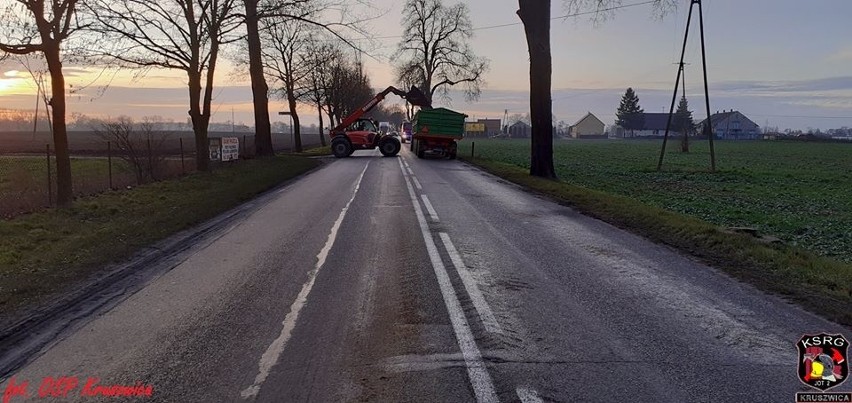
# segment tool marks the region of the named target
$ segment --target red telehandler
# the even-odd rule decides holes
[[[329,134],[331,138],[331,149],[335,157],[340,158],[349,156],[356,150],[374,149],[378,147],[383,156],[396,156],[401,148],[400,140],[393,136],[381,134],[373,121],[362,117],[371,110],[389,94],[393,93],[405,99],[412,105],[421,107],[421,109],[431,109],[431,104],[423,93],[417,88],[412,86],[411,91],[405,92],[391,86],[379,93],[362,107],[348,116],[336,127],[330,130]]]

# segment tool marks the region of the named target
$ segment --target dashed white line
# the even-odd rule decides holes
[[[452,261],[473,304],[486,330],[491,333],[503,334],[503,332],[492,311],[489,305],[483,296],[476,282],[467,268],[458,252],[447,233],[441,232],[439,235]]]
[[[499,402],[492,380],[483,362],[481,354],[472,333],[457,296],[450,281],[449,276],[438,252],[437,247],[429,231],[427,222],[419,203],[415,192],[408,177],[404,176],[407,188],[414,207],[417,218],[430,260],[437,278],[438,282],[451,322],[458,343],[464,358],[469,378],[478,402],[482,403]]]
[[[273,366],[277,364],[278,360],[291,336],[300,312],[304,306],[314,284],[317,274],[324,264],[329,253],[335,241],[340,227],[350,206],[357,194],[366,171],[369,166],[368,162],[357,180],[352,196],[340,213],[332,227],[326,243],[317,255],[317,262],[315,268],[308,273],[308,278],[290,308],[282,323],[283,327],[280,334],[272,343],[262,355],[259,362],[259,371],[253,384],[242,391],[241,395],[245,400],[254,397],[258,394],[263,383],[268,376]]]
[[[422,190],[422,187],[419,181],[416,177],[412,175],[411,177],[413,181],[415,186],[418,190]]]
[[[421,194],[421,198],[429,214],[432,221],[436,222],[440,221],[436,211],[427,196],[423,194]]]
[[[536,391],[532,389],[524,387],[520,387],[516,389],[516,393],[521,401],[523,403],[543,403],[543,401],[538,395]]]

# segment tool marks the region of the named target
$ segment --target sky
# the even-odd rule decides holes
[[[852,0],[704,0],[704,22],[711,112],[737,109],[761,126],[800,129],[852,126],[852,25],[847,21],[852,12]],[[671,98],[689,5],[689,0],[680,0],[677,10],[657,19],[650,5],[630,6],[643,0],[622,0],[624,6],[603,22],[595,22],[590,15],[554,19],[552,27],[553,79],[553,101],[556,118],[571,124],[590,111],[610,125],[625,88],[634,87],[646,112],[667,112]],[[509,114],[528,113],[528,55],[523,29],[516,14],[517,2],[508,0],[466,0],[476,32],[471,44],[475,52],[491,61],[481,99],[466,103],[459,94],[438,103],[477,118],[501,118],[506,110]],[[104,117],[126,115],[137,117],[155,115],[185,121],[188,108],[184,77],[180,73],[153,69],[141,75],[134,72],[104,72],[98,68],[68,66],[68,83],[78,88],[70,97],[70,111]],[[392,59],[403,24],[401,20],[403,0],[372,0],[373,8],[362,11],[377,16],[368,26],[379,44],[362,58],[376,88],[394,85]],[[251,94],[244,74],[225,64],[218,75],[213,121],[230,121],[232,112],[237,122],[252,123]],[[35,101],[32,80],[15,61],[0,65],[0,108],[32,109]],[[706,117],[696,9],[686,53],[686,94],[697,120]],[[567,10],[560,0],[553,1],[553,17],[565,16]],[[271,109],[274,120],[284,104],[274,99]],[[317,121],[307,108],[303,120],[308,124]]]

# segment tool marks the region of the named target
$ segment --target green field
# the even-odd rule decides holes
[[[680,152],[678,141],[670,142],[663,173],[655,170],[661,141],[594,140],[556,141],[554,153],[555,167],[560,179],[571,184],[628,197],[650,205],[696,217],[720,226],[756,228],[760,233],[778,237],[788,244],[846,262],[852,262],[852,144],[773,142],[716,142],[717,173],[709,173],[709,148],[707,142],[694,142],[688,155]],[[474,142],[477,157],[529,168],[529,142],[525,140],[468,140],[461,142],[459,155],[470,156],[470,146]]]

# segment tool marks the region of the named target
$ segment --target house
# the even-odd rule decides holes
[[[614,126],[614,130],[616,137],[623,137],[628,138],[632,137],[643,138],[662,138],[665,134],[667,126],[669,122],[669,113],[642,113],[644,120],[644,126],[640,129],[636,129],[632,131],[618,126]],[[681,134],[679,129],[673,126],[669,128],[669,136],[677,135]],[[674,116],[672,116],[672,124],[674,124]]]
[[[631,130],[618,127],[616,130],[619,135],[618,137],[623,137],[627,138],[632,137],[660,137],[664,136],[669,117],[669,113],[643,113],[644,119],[644,126],[640,129]],[[670,128],[670,136],[674,130]]]
[[[485,128],[485,132],[488,137],[500,134],[502,131],[502,123],[501,119],[480,119],[476,122],[484,124]]]
[[[603,122],[590,112],[589,111],[586,115],[569,128],[569,136],[573,138],[606,138],[605,131],[605,125]]]
[[[744,115],[738,111],[731,110],[714,113],[710,118],[711,126],[715,138],[722,139],[750,140],[760,138],[760,133],[759,126]],[[700,125],[702,134],[707,120],[706,118]]]
[[[518,121],[508,127],[508,136],[512,138],[529,138],[531,135],[531,126],[523,121]]]

